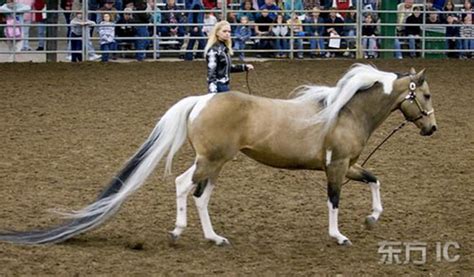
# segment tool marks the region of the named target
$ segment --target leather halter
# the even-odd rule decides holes
[[[411,75],[411,80],[409,84],[409,92],[408,94],[400,104],[400,110],[403,103],[408,100],[410,104],[413,103],[416,105],[420,112],[419,116],[413,119],[408,117],[403,113],[407,121],[414,122],[424,117],[424,116],[428,116],[434,113],[434,109],[432,109],[428,111],[424,109],[419,101],[416,97],[416,93],[415,90],[417,89],[417,85],[414,79],[413,75]]]

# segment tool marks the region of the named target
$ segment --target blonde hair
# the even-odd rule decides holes
[[[230,26],[230,22],[224,20],[215,24],[215,25],[210,32],[208,36],[208,40],[203,53],[207,54],[208,50],[217,42],[219,41],[217,34],[223,27],[227,25]],[[230,37],[229,40],[223,42],[226,46],[228,49],[230,55],[233,55],[232,45],[232,41]]]

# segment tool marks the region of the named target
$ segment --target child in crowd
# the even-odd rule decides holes
[[[243,25],[238,26],[235,32],[236,39],[234,41],[235,44],[233,48],[239,52],[239,58],[242,62],[243,61],[245,56],[245,53],[239,51],[245,49],[246,41],[250,40],[251,34],[251,30],[248,25],[249,20],[247,16],[242,16],[240,19],[240,23]]]
[[[71,21],[71,50],[76,52],[71,54],[71,62],[79,62],[83,60],[82,53],[82,48],[83,26],[91,26],[95,25],[94,21],[88,20],[83,18],[82,12],[77,12],[75,16]],[[84,28],[88,33],[89,28]]]
[[[288,20],[288,23],[293,31],[293,36],[298,37],[303,37],[306,35],[305,34],[303,30],[302,22],[299,18],[297,14],[295,13],[292,18]],[[298,59],[303,59],[303,51],[302,53],[303,47],[303,43],[302,38],[299,38],[295,39],[295,49],[297,49],[300,51],[296,54]]]
[[[373,20],[372,14],[368,13],[365,18],[364,23],[365,23],[362,27],[362,44],[364,51],[364,58],[376,58],[377,54],[375,51],[377,49],[376,34],[376,26],[374,25],[369,25],[374,23]]]
[[[315,50],[319,50],[318,53],[320,57],[325,57],[325,45],[323,36],[325,33],[325,27],[324,25],[325,21],[321,14],[320,8],[314,7],[310,15],[305,17],[305,24],[304,28],[307,36],[314,37],[309,39],[310,43],[310,49],[314,51],[311,52],[311,57],[314,58],[318,57]]]
[[[460,33],[462,38],[462,42],[463,50],[462,57],[465,58],[471,58],[472,56],[472,51],[474,48],[474,27],[472,24],[472,16],[473,15],[469,14],[464,17],[463,24],[460,29]]]
[[[204,16],[204,25],[202,28],[203,35],[207,37],[214,26],[217,22],[217,19],[212,12],[206,12]]]
[[[288,26],[285,24],[283,14],[278,14],[272,27],[272,33],[275,38],[275,42],[274,43],[275,49],[280,51],[276,54],[277,59],[278,58],[284,58],[288,55],[287,54],[286,52],[281,50],[287,50],[289,49],[288,45],[288,41],[286,38],[287,34],[288,36],[289,29],[288,31]]]
[[[11,53],[9,57],[9,61],[13,61],[14,53],[21,51],[23,44],[23,35],[22,28],[20,25],[24,23],[23,14],[31,10],[29,6],[19,3],[17,3],[13,0],[7,0],[7,2],[0,7],[0,13],[5,14],[6,18],[6,25],[3,30],[4,31],[4,35],[7,40],[5,41]]]
[[[462,44],[460,38],[459,40],[460,34],[460,28],[457,26],[452,26],[455,24],[459,24],[457,18],[457,17],[452,14],[448,14],[446,18],[448,26],[446,28],[446,33],[447,41],[446,39],[447,49],[450,50],[458,50],[462,48],[461,45]],[[459,58],[459,53],[454,51],[453,52],[449,51],[451,52],[447,52],[447,56],[450,58]]]
[[[101,60],[104,62],[107,62],[109,58],[109,54],[108,51],[113,50],[111,51],[115,50],[115,29],[114,25],[111,21],[111,15],[105,12],[102,16],[102,22],[100,22],[98,29],[100,41],[100,47],[101,51],[103,51]]]

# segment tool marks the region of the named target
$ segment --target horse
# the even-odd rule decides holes
[[[166,155],[165,174],[170,174],[173,157],[187,140],[194,150],[195,158],[191,166],[175,179],[176,193],[176,218],[175,227],[169,234],[173,241],[178,240],[187,226],[187,197],[192,191],[205,238],[218,245],[229,245],[229,240],[214,231],[208,210],[208,205],[222,167],[240,152],[262,164],[277,168],[296,170],[304,169],[324,171],[327,178],[327,203],[329,214],[329,235],[340,245],[351,245],[350,240],[338,230],[338,215],[341,189],[345,178],[365,183],[370,187],[372,198],[372,211],[365,221],[371,226],[378,221],[383,210],[380,193],[380,182],[376,176],[357,162],[371,135],[393,111],[400,110],[406,119],[420,129],[420,135],[431,136],[437,129],[429,86],[425,78],[425,69],[417,72],[412,68],[409,73],[402,74],[382,71],[370,65],[354,64],[333,87],[313,85],[303,85],[294,90],[289,99],[273,99],[246,94],[235,91],[186,97],[175,104],[161,117],[149,136],[93,203],[77,211],[62,213],[70,219],[57,226],[33,231],[12,231],[0,233],[0,241],[21,244],[39,244],[58,243],[100,226],[114,215],[129,196],[144,184],[147,178]]]

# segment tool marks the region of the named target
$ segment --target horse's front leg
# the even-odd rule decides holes
[[[368,227],[372,227],[376,223],[380,216],[383,210],[380,193],[380,183],[376,177],[369,171],[356,164],[347,171],[346,177],[352,180],[363,182],[368,184],[371,190],[372,196],[372,212],[366,219],[366,223]]]
[[[350,240],[345,236],[341,234],[338,228],[338,219],[339,203],[342,184],[345,175],[348,169],[349,159],[345,159],[343,160],[337,160],[331,161],[327,164],[326,168],[327,182],[328,204],[329,216],[329,235],[337,240],[339,245],[351,245]]]

